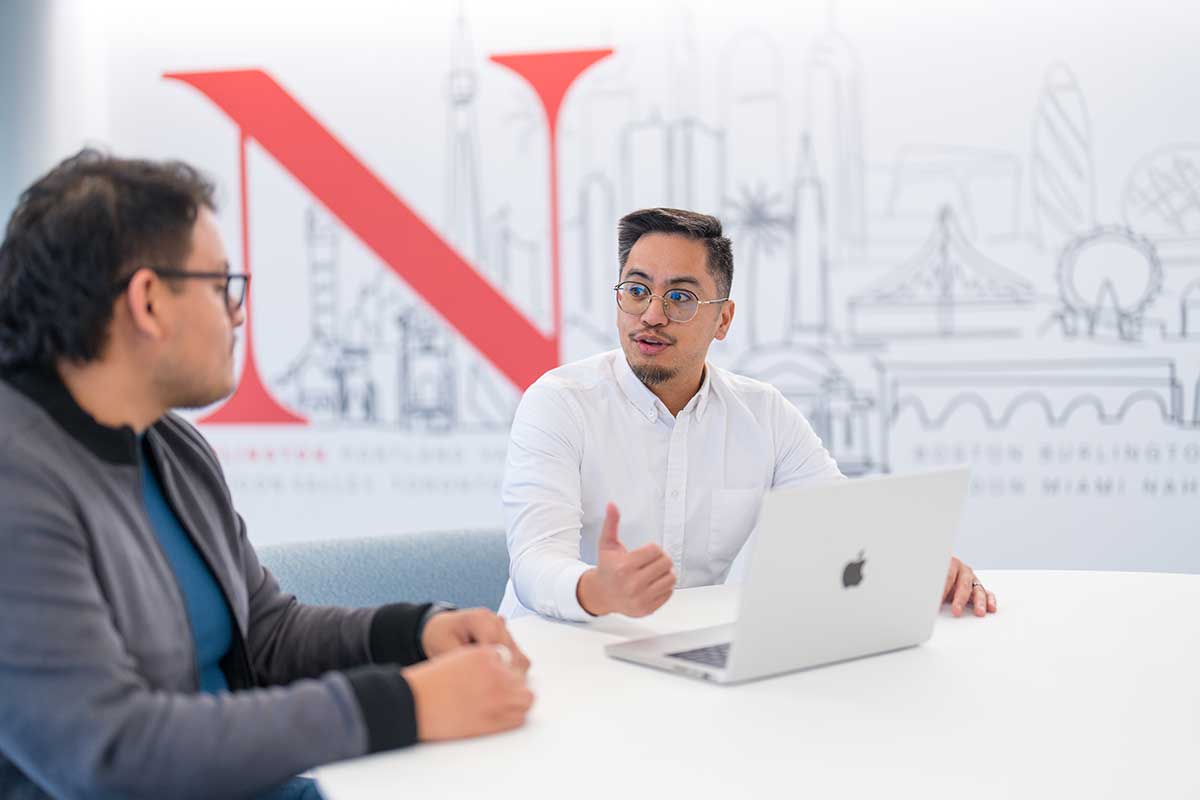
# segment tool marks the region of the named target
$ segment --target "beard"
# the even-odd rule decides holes
[[[197,409],[209,406],[230,396],[236,387],[236,381],[232,375],[223,375],[219,378],[173,369],[166,369],[158,376],[155,382],[160,395],[168,409]]]
[[[635,364],[631,363],[630,366],[634,374],[642,383],[648,387],[653,387],[671,380],[676,375],[677,370],[655,365]]]

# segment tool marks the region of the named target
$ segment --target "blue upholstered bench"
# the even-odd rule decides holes
[[[508,578],[508,558],[503,531],[468,531],[406,534],[383,537],[304,542],[265,546],[257,549],[260,560],[277,579],[282,587],[306,604],[365,607],[400,601],[419,602],[429,600],[447,601],[464,608],[480,606],[497,610]]]

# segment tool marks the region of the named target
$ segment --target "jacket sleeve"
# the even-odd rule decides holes
[[[215,506],[219,510],[210,523],[219,528],[232,559],[231,566],[246,589],[246,649],[257,684],[278,685],[367,664],[412,664],[426,658],[419,641],[420,622],[429,604],[393,604],[375,608],[360,609],[308,606],[282,590],[273,576],[262,566],[248,538],[245,522],[234,509],[232,497],[217,455],[195,427],[173,413],[164,418],[163,434],[176,438],[178,450],[199,461],[200,469],[179,477],[178,491],[189,498],[203,498],[193,504]]]
[[[412,694],[396,667],[373,665],[294,682],[290,686],[211,695],[169,691],[150,685],[113,621],[106,594],[97,579],[93,551],[71,493],[53,474],[10,452],[0,462],[0,684],[0,751],[26,775],[56,797],[238,797],[254,795],[314,766],[412,742],[416,726],[380,723],[385,709],[412,709]]]
[[[244,522],[238,515],[240,562],[248,592],[248,628],[246,643],[253,670],[261,683],[284,684],[300,678],[313,677],[331,670],[346,669],[366,664],[387,664],[408,665],[426,659],[419,637],[421,620],[431,604],[395,603],[376,608],[354,609],[305,605],[281,589],[272,574],[261,565],[246,535]]]

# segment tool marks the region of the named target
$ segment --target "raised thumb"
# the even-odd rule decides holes
[[[606,514],[602,527],[598,544],[600,548],[606,549],[613,548],[621,548],[622,546],[618,538],[619,511],[614,503],[609,503],[606,508]]]

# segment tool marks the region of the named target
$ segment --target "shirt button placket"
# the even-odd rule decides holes
[[[663,542],[664,550],[674,563],[678,581],[683,582],[684,529],[686,517],[687,443],[688,416],[682,413],[676,420],[671,434],[667,468]]]

